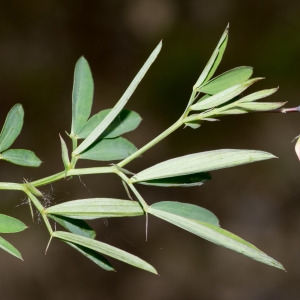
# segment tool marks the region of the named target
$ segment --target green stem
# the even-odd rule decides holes
[[[99,174],[110,173],[114,173],[113,167],[94,167],[92,168],[84,168],[72,169],[67,171],[63,171],[44,178],[31,182],[32,185],[36,187],[46,185],[62,179],[68,177],[78,175]],[[0,184],[0,188],[1,190],[1,186]]]
[[[171,126],[155,138],[138,150],[134,153],[123,160],[117,164],[120,167],[122,167],[129,163],[133,160],[140,156],[142,154],[147,151],[158,143],[176,130],[184,124],[183,120],[185,119],[189,112],[189,109],[192,104],[196,99],[198,95],[198,94],[197,90],[193,90],[189,100],[186,108],[184,112],[177,122],[176,122]]]
[[[24,189],[24,191],[27,195],[28,197],[39,212],[41,215],[48,230],[50,234],[51,236],[53,232],[53,230],[49,221],[47,217],[44,212],[44,208],[40,202],[28,189]]]
[[[180,127],[183,123],[181,117],[180,119],[166,130],[159,135],[141,148],[123,160],[116,165],[119,167],[123,167],[127,164],[129,163],[154,146],[169,135]]]

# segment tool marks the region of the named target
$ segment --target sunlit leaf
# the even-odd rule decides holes
[[[130,179],[132,183],[170,177],[173,176],[180,176],[184,175],[211,171],[240,165],[268,159],[276,157],[269,153],[263,151],[251,150],[222,149],[220,150],[215,150],[191,154],[167,160],[157,164],[136,174]]]
[[[133,144],[126,139],[121,137],[119,137],[112,139],[107,139],[99,140],[88,149],[77,157],[81,159],[86,159],[99,161],[103,161],[120,160],[125,158],[136,151],[138,150]]]
[[[26,229],[27,227],[23,222],[15,218],[2,214],[0,214],[0,233],[13,233],[22,231]]]
[[[23,108],[21,104],[17,104],[12,107],[7,116],[1,132],[0,135],[0,152],[2,152],[9,148],[13,143],[16,139],[20,133],[23,125],[24,113],[24,112]]]
[[[18,258],[22,260],[23,260],[20,252],[10,243],[7,240],[3,239],[0,235],[0,249],[1,249]]]
[[[143,182],[139,182],[140,184],[156,186],[165,187],[186,187],[199,186],[203,184],[207,181],[211,179],[211,177],[209,173],[205,172],[200,172],[202,173],[191,174],[180,176],[171,177],[152,180],[147,181]]]
[[[202,207],[195,205],[187,203],[176,202],[172,201],[165,201],[161,202],[158,202],[151,205],[151,209],[162,211],[183,217],[192,220],[208,223],[217,226],[219,226],[219,221],[217,217],[210,211]]]
[[[124,109],[116,116],[116,117],[113,121],[101,135],[100,138],[112,138],[117,137],[125,133],[133,130],[137,128],[141,121],[141,117],[136,112]],[[78,138],[86,138],[102,121],[108,114],[112,109],[107,109],[102,111],[101,111],[90,118],[86,124],[78,134]]]
[[[41,161],[33,152],[29,150],[19,149],[11,149],[7,150],[1,154],[0,155],[0,159],[2,159],[8,161],[8,162],[23,166],[32,167],[38,167],[41,165]]]
[[[55,231],[52,235],[54,237],[82,246],[103,254],[114,258],[141,269],[148,271],[152,273],[157,274],[157,272],[153,266],[138,257],[127,252],[112,246],[105,243],[84,237],[71,233],[59,231]]]
[[[110,198],[91,198],[87,199],[83,199],[64,202],[47,208],[45,211],[46,214],[51,214],[60,215],[72,218],[85,219],[92,219],[108,217],[122,217],[137,216],[145,214],[143,210],[138,202],[130,200],[125,200]]]
[[[91,260],[93,262],[98,266],[107,271],[115,271],[115,270],[107,259],[103,256],[97,252],[91,249],[75,244],[70,242],[64,241],[66,243],[74,249],[76,250],[87,258]]]
[[[137,74],[120,99],[117,103],[109,113],[104,119],[89,135],[73,152],[73,155],[78,155],[84,151],[96,141],[99,137],[108,127],[111,123],[121,111],[127,103],[133,93],[141,81],[152,64],[155,60],[160,51],[162,46],[162,42],[160,42],[151,54],[140,70]]]
[[[235,85],[240,84],[241,84],[246,81],[250,78],[253,72],[253,67],[243,66],[242,67],[238,67],[230,70],[212,79],[208,82],[200,87],[199,91],[203,93],[212,95],[220,92]]]
[[[196,89],[209,80],[214,74],[222,59],[224,51],[225,51],[228,39],[229,24],[227,26],[218,43],[217,46],[214,51],[203,71],[194,86],[194,89]]]
[[[253,245],[233,234],[217,226],[207,223],[194,220],[171,213],[158,209],[150,207],[147,213],[154,215],[183,229],[188,231],[209,241],[216,244],[237,252],[268,265],[284,270],[284,267],[280,263],[269,256],[263,252]]]
[[[84,126],[90,115],[93,99],[93,94],[94,88],[92,74],[89,65],[87,61],[83,56],[77,62],[75,67],[72,97],[72,118],[71,135],[76,135],[82,128]]]
[[[249,79],[249,80],[240,84],[235,85],[212,96],[203,100],[201,100],[190,107],[192,111],[193,110],[197,111],[204,110],[220,106],[220,105],[225,103],[237,96],[247,89],[250,86],[262,78],[252,78],[254,79]]]
[[[78,219],[74,219],[67,217],[58,215],[54,215],[48,214],[48,217],[52,219],[62,226],[63,227],[73,233],[76,234],[90,238],[94,238],[96,237],[96,233],[85,221]]]

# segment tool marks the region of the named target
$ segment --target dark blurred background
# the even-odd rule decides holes
[[[44,161],[40,169],[29,169],[1,163],[0,180],[22,182],[24,178],[34,180],[62,170],[58,133],[64,134],[70,130],[71,114],[71,96],[74,66],[79,56],[84,55],[90,63],[95,82],[95,95],[94,112],[114,105],[158,42],[163,39],[163,50],[128,104],[128,108],[138,111],[144,117],[141,126],[128,137],[140,147],[178,119],[185,106],[195,82],[210,56],[228,22],[230,22],[230,35],[228,47],[218,73],[240,65],[254,66],[254,75],[267,77],[264,81],[256,84],[253,89],[281,86],[270,101],[288,101],[288,107],[299,105],[300,1],[223,1],[219,0],[201,1],[142,0],[128,1],[46,1],[0,1],[0,81],[1,125],[9,109],[17,102],[23,103],[25,111],[25,123],[21,135],[13,146],[31,149]],[[299,134],[299,114],[264,114],[223,117],[221,122],[208,123],[198,130],[181,129],[129,166],[134,171],[171,157],[206,150],[224,148],[261,149],[275,154],[279,159],[213,172],[213,180],[200,187],[181,189],[139,188],[148,203],[166,200],[182,201],[201,205],[214,212],[219,218],[222,226],[248,240],[286,266],[286,273],[221,248],[162,221],[150,218],[148,242],[145,242],[145,219],[138,218],[98,220],[91,223],[98,231],[98,239],[122,248],[147,260],[157,268],[160,276],[150,274],[117,261],[111,260],[117,270],[116,274],[105,272],[63,243],[53,240],[45,257],[48,234],[37,216],[33,223],[23,193],[1,191],[1,212],[20,218],[30,227],[24,232],[6,237],[23,253],[24,263],[1,251],[0,257],[1,274],[0,287],[1,299],[151,299],[298,299],[300,295],[300,223],[299,184],[300,166],[294,151],[293,138]],[[83,176],[55,183],[42,189],[50,203],[89,197],[127,197],[116,176]],[[79,164],[90,166],[95,163]]]

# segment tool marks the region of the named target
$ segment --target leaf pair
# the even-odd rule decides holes
[[[71,201],[52,206],[46,209],[45,213],[72,233],[57,231],[53,233],[53,236],[61,239],[102,268],[109,271],[113,271],[114,269],[107,259],[101,255],[106,255],[122,261],[126,263],[156,274],[156,270],[149,264],[136,256],[117,248],[102,242],[94,240],[95,236],[95,233],[82,219],[91,219],[109,217],[113,217],[136,216],[145,214],[143,210],[138,202],[118,199],[102,198],[95,198],[91,199],[83,199]]]
[[[89,65],[85,58],[81,57],[76,64],[74,75],[74,81],[72,97],[72,119],[71,132],[70,136],[76,139],[88,139],[91,134],[107,117],[113,111],[110,109],[101,111],[90,118],[89,119],[93,102],[93,95],[94,87],[92,75]],[[123,159],[136,151],[136,147],[126,139],[119,136],[134,129],[139,125],[141,118],[137,113],[127,110],[123,110],[112,119],[105,129],[87,148],[81,153],[77,157],[84,159],[107,161]],[[65,166],[69,164],[67,153],[67,149],[63,149],[63,158]],[[66,147],[64,142],[62,140],[62,147]]]
[[[17,104],[12,107],[7,116],[0,135],[0,158],[9,162],[19,165],[31,167],[36,167],[40,166],[41,162],[39,158],[32,151],[23,149],[9,149],[10,147],[19,135],[23,126],[24,112],[23,107],[19,104]]]
[[[85,137],[84,141],[73,151],[72,155],[81,158],[103,160],[115,160],[124,158],[136,151],[134,145],[122,138],[116,137],[112,140],[107,141],[103,144],[107,134],[105,131],[114,131],[114,127],[108,128],[113,122],[122,119],[122,110],[152,64],[155,60],[161,48],[161,43],[159,43],[140,70],[113,109],[108,111],[102,120],[100,114],[94,116],[88,121],[91,112],[93,93],[93,81],[90,69],[87,62],[82,56],[76,64],[75,70],[73,91],[72,104],[72,116],[71,137]],[[135,129],[141,120],[135,113],[127,114],[127,121],[120,123],[122,133]],[[109,149],[113,149],[116,151],[113,154],[109,155]],[[133,127],[131,123],[136,123]],[[124,131],[125,127],[129,128]],[[107,152],[104,151],[106,148]]]
[[[160,202],[154,204],[150,207],[148,212],[153,215],[207,240],[211,242],[242,254],[253,259],[272,266],[284,270],[284,267],[280,263],[269,256],[250,243],[231,233],[219,227],[218,219],[210,212],[204,209],[194,205],[172,202]]]
[[[24,223],[19,220],[12,217],[6,215],[0,214],[0,233],[14,233],[22,231],[26,229],[27,227]],[[1,249],[16,257],[20,259],[22,259],[21,253],[10,243],[6,240],[0,236],[0,249]]]

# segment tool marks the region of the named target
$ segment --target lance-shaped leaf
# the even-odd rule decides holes
[[[128,110],[124,108],[116,117],[113,121],[101,135],[100,138],[114,138],[133,130],[137,128],[141,121],[140,115],[133,111]],[[107,109],[101,111],[90,118],[86,124],[78,134],[78,138],[85,138],[101,123],[111,110],[112,109]]]
[[[193,220],[208,223],[217,226],[219,226],[219,221],[217,217],[210,211],[202,207],[195,205],[187,203],[176,202],[172,201],[161,201],[163,202],[158,202],[151,205],[151,209],[162,211],[176,215]]]
[[[225,51],[228,39],[229,24],[227,26],[218,43],[217,46],[214,51],[203,71],[194,86],[194,90],[195,89],[199,88],[202,84],[206,82],[212,77],[220,63],[222,59],[224,51]]]
[[[136,151],[138,150],[133,144],[126,139],[121,137],[118,137],[113,139],[104,139],[100,140],[95,143],[89,148],[78,156],[81,159],[86,159],[99,161],[103,161],[120,160],[125,158]]]
[[[62,215],[67,217],[81,219],[93,219],[107,217],[127,217],[143,215],[144,212],[139,203],[135,201],[110,198],[92,198],[88,199],[83,199],[70,201],[55,205],[47,208],[45,211],[46,214]]]
[[[89,65],[87,61],[83,56],[77,62],[75,66],[73,87],[72,98],[72,116],[71,135],[76,135],[82,128],[86,123],[90,115],[93,100],[93,96],[94,88],[92,74]]]
[[[26,229],[27,227],[23,222],[15,218],[2,214],[0,214],[0,233],[14,233],[22,231]]]
[[[104,119],[89,135],[78,147],[74,150],[73,155],[78,155],[84,151],[98,139],[100,135],[104,132],[111,123],[121,111],[127,103],[133,93],[141,81],[152,64],[155,60],[160,51],[162,46],[162,42],[161,41],[151,54],[143,66],[137,74],[118,102]]]
[[[243,66],[242,67],[238,67],[230,70],[210,80],[210,81],[203,85],[199,89],[199,91],[203,93],[212,95],[220,92],[226,89],[235,85],[240,84],[246,81],[251,77],[253,72],[253,67]]]
[[[151,180],[143,182],[139,182],[140,184],[156,186],[163,187],[186,187],[199,186],[203,184],[207,181],[211,179],[211,175],[207,172],[200,172],[202,173],[191,174],[180,176],[171,177],[158,179]]]
[[[97,252],[88,248],[69,242],[65,241],[67,244],[89,259],[97,265],[103,269],[107,271],[115,271],[115,270],[107,259],[103,256]]]
[[[268,111],[280,108],[281,107],[287,103],[287,102],[247,102],[242,102],[244,103],[239,103],[238,106],[239,107],[246,110],[251,111]]]
[[[54,237],[82,246],[103,254],[114,258],[136,267],[147,271],[152,273],[157,274],[157,272],[153,266],[138,257],[127,252],[112,246],[105,243],[84,237],[71,233],[59,231],[55,231],[52,235]]]
[[[132,183],[174,176],[180,176],[184,175],[211,171],[240,165],[268,159],[275,158],[275,156],[269,153],[263,151],[251,150],[225,149],[215,150],[191,154],[167,160],[157,164],[140,172],[133,176],[130,180]]]
[[[162,219],[190,232],[211,242],[237,252],[268,265],[284,270],[284,267],[280,263],[269,256],[263,252],[253,245],[233,234],[217,226],[208,223],[202,222],[195,220],[162,210],[158,209],[154,207],[149,207],[148,213]]]
[[[19,149],[10,149],[8,150],[7,150],[1,154],[0,155],[0,159],[2,159],[15,164],[23,166],[32,167],[39,167],[41,163],[41,161],[33,152],[29,150]]]
[[[275,93],[278,89],[279,88],[273,88],[271,89],[266,89],[255,92],[243,97],[237,101],[237,103],[248,102],[250,102],[258,100],[269,96]]]
[[[237,108],[229,108],[231,109],[223,110],[222,111],[217,113],[217,115],[218,117],[222,115],[230,115],[243,114],[248,113],[250,112],[245,109]]]
[[[52,219],[62,226],[63,227],[73,233],[79,235],[94,239],[96,236],[96,232],[85,222],[83,220],[70,218],[68,217],[58,215],[54,215],[48,214],[48,217]]]
[[[17,104],[12,107],[7,116],[4,125],[0,134],[0,152],[2,152],[9,148],[13,143],[16,139],[20,133],[23,125],[24,113],[24,112],[23,108],[21,104]]]
[[[22,260],[23,260],[20,252],[10,243],[7,240],[3,239],[0,235],[0,249],[1,249],[18,258]]]
[[[247,89],[249,86],[263,78],[254,78],[242,83],[243,84],[238,84],[231,87],[218,93],[203,100],[201,100],[190,107],[192,111],[193,110],[197,111],[204,110],[220,106],[220,105],[225,103],[237,96]]]

